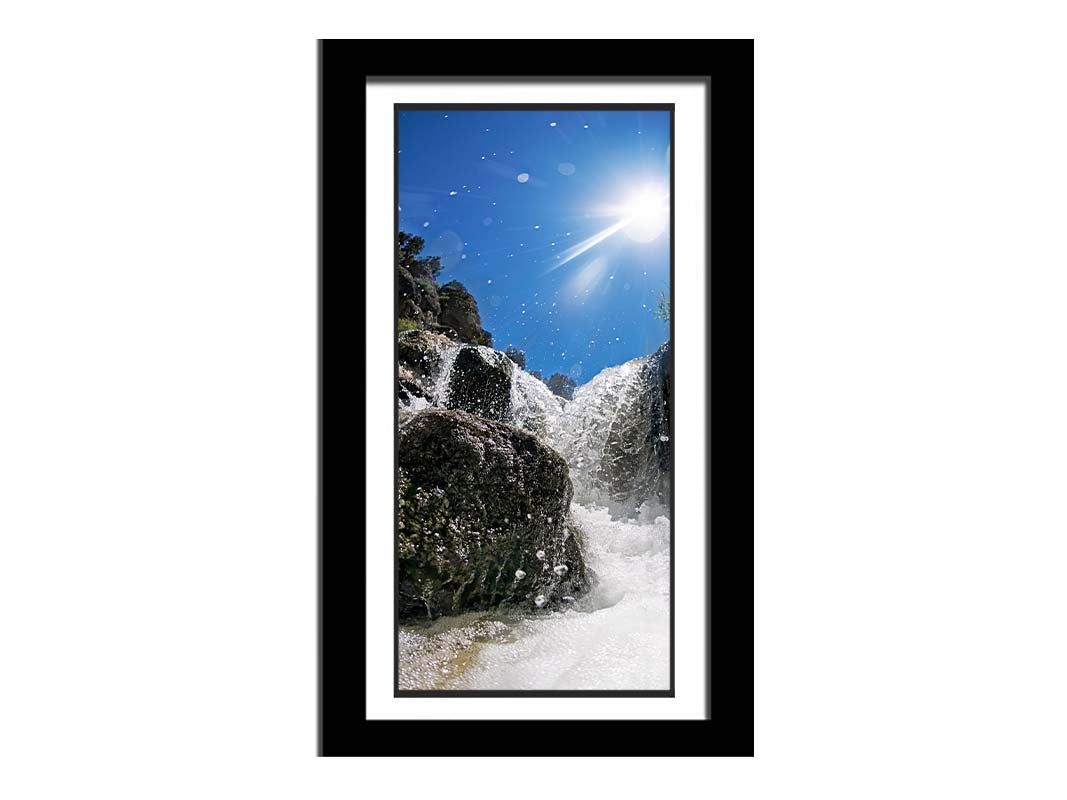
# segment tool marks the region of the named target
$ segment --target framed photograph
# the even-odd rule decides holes
[[[446,42],[423,42],[428,58],[438,52],[454,76],[386,74],[355,41],[320,42],[320,754],[475,755],[458,735],[480,727],[478,754],[582,755],[584,741],[604,743],[617,755],[752,755],[752,41],[677,42],[676,75],[592,76],[584,63],[626,63],[626,42],[584,42],[582,60],[553,59],[559,74],[489,75]],[[497,67],[514,61],[499,41]]]

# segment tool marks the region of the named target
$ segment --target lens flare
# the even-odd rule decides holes
[[[626,223],[623,229],[629,238],[640,243],[648,243],[658,238],[666,229],[669,223],[669,194],[646,188],[630,197],[623,209],[624,218]]]
[[[630,195],[626,203],[620,206],[605,206],[597,211],[597,215],[617,219],[614,223],[555,255],[549,263],[547,272],[551,272],[567,264],[621,231],[632,241],[642,244],[650,243],[661,236],[668,229],[670,218],[669,193],[656,186],[649,185]],[[598,258],[581,269],[586,269],[598,263]]]

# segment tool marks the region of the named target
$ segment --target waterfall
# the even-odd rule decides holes
[[[530,432],[561,454],[569,464],[576,503],[606,507],[614,517],[630,518],[639,513],[666,513],[670,496],[670,368],[669,345],[665,345],[656,352],[601,371],[591,381],[577,388],[571,401],[556,395],[541,381],[516,366],[511,371],[509,423]],[[429,380],[428,402],[417,404],[449,407],[454,366],[461,349],[474,345],[450,345],[440,348],[438,361]],[[487,356],[500,357],[496,351],[477,346]]]
[[[433,376],[432,393],[434,405],[442,407],[447,406],[450,388],[451,375],[458,355],[461,349],[461,345],[451,345],[442,349],[439,362]]]
[[[468,690],[533,689],[667,689],[670,684],[670,557],[672,530],[669,515],[672,382],[669,345],[656,352],[604,370],[575,391],[572,401],[555,395],[545,384],[517,367],[511,370],[508,424],[529,431],[563,456],[569,465],[574,494],[569,514],[584,533],[587,562],[598,577],[593,588],[565,610],[537,616],[476,613],[440,618],[427,625],[402,625],[398,642],[400,687],[406,689]],[[441,346],[436,366],[427,380],[426,404],[449,406],[454,366],[462,346]]]
[[[516,426],[531,432],[566,458],[564,444],[567,440],[564,424],[566,413],[567,401],[553,393],[542,381],[530,375],[519,367],[513,371],[511,393],[511,423]]]
[[[568,460],[577,503],[606,506],[614,516],[632,517],[646,503],[657,512],[667,509],[670,494],[669,353],[665,346],[655,353],[606,369],[575,391],[574,398],[568,401],[555,395],[539,380],[518,369],[512,378],[512,423],[536,434]]]

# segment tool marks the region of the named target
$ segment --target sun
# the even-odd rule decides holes
[[[622,208],[623,229],[629,238],[640,243],[648,243],[658,238],[666,229],[669,223],[669,194],[654,187],[645,187],[631,196]]]
[[[660,184],[648,184],[628,195],[627,201],[620,205],[606,205],[596,208],[596,216],[615,219],[612,224],[558,253],[552,255],[548,268],[550,272],[567,264],[621,231],[625,232],[629,239],[640,244],[647,244],[659,238],[668,228],[670,221],[670,193]]]

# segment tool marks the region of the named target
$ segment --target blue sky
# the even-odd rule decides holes
[[[669,111],[400,111],[399,116],[400,229],[422,236],[427,241],[426,254],[440,256],[444,266],[438,282],[461,281],[476,298],[483,324],[500,350],[511,344],[526,352],[528,371],[540,370],[544,377],[559,371],[584,384],[602,369],[651,352],[669,338],[669,325],[653,315],[661,292],[669,295]]]

